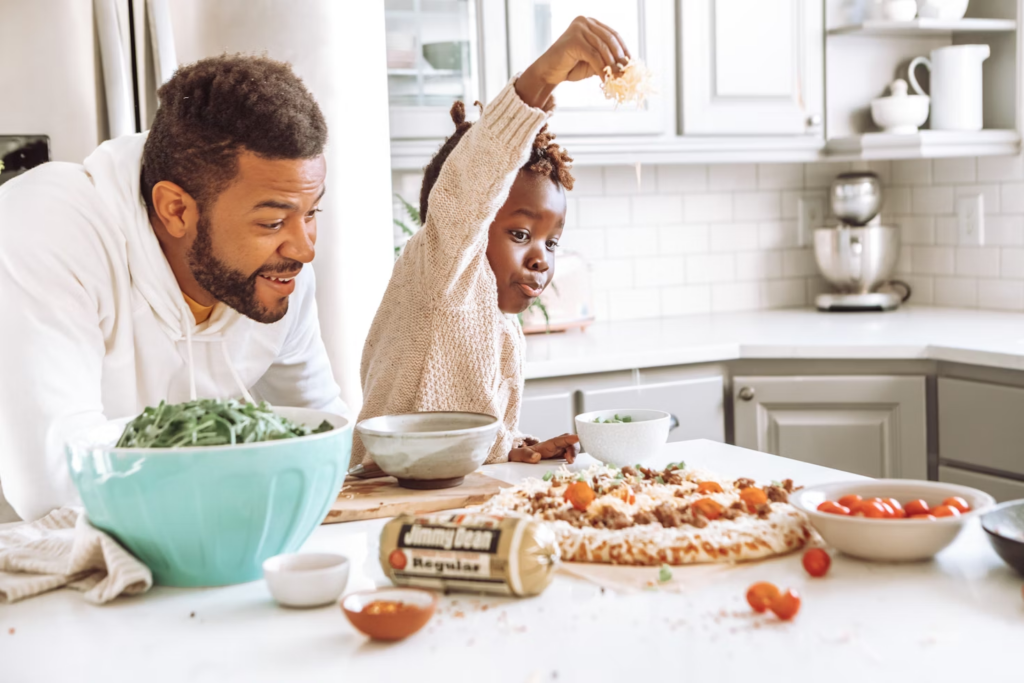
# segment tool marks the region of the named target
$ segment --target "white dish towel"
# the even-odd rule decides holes
[[[106,603],[121,595],[132,595],[144,592],[152,586],[152,575],[148,568],[105,533],[92,526],[81,508],[65,507],[54,511],[37,521],[4,526],[0,530],[0,603],[11,603],[65,586],[83,591],[86,601],[96,604]]]

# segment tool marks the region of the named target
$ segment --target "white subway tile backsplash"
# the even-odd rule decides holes
[[[1024,216],[986,215],[984,221],[984,245],[999,246],[1018,246],[1024,244]]]
[[[634,281],[637,287],[662,287],[674,285],[681,285],[686,282],[685,273],[685,258],[681,256],[659,256],[661,257],[642,258],[636,259],[635,266]]]
[[[735,252],[743,250],[758,249],[758,225],[754,223],[744,223],[742,224],[729,224],[715,225],[710,227],[711,251],[716,252]]]
[[[1010,214],[1017,214],[1024,213],[1024,182],[1019,183],[1004,183],[1000,189],[1000,208],[1003,213]],[[986,211],[989,210],[986,201]]]
[[[998,248],[975,247],[959,247],[956,251],[956,274],[963,276],[992,277],[998,277],[1000,262],[1000,252]]]
[[[654,194],[657,188],[655,170],[650,167],[645,169],[642,165],[639,185],[637,179],[636,166],[612,166],[604,167],[604,186],[606,195],[641,195]]]
[[[778,164],[758,164],[757,169],[757,184],[760,189],[798,189],[803,187],[803,169],[801,164],[780,163]]]
[[[684,218],[686,223],[717,222],[724,222],[732,220],[733,212],[733,195],[729,193],[712,193],[710,194],[689,194],[684,197]]]
[[[737,190],[756,189],[758,185],[757,168],[756,164],[714,164],[709,167],[709,189],[714,190]]]
[[[788,221],[777,221],[758,224],[758,242],[761,249],[777,249],[798,247],[798,225],[797,221],[790,220]]]
[[[631,221],[631,212],[630,199],[626,197],[593,197],[577,197],[578,210],[580,215],[579,224],[581,228],[621,226],[629,226]]]
[[[906,216],[899,219],[900,229],[901,244],[906,245],[931,245],[936,244],[935,218],[928,216]]]
[[[711,285],[693,285],[679,287],[667,287],[662,289],[661,305],[662,309],[661,314],[665,316],[671,316],[711,312]]]
[[[657,179],[657,191],[661,193],[699,192],[707,190],[708,185],[708,167],[704,165],[660,165],[656,167]]]
[[[948,246],[957,245],[959,241],[959,233],[958,218],[950,216],[940,216],[935,218],[935,244],[943,246]]]
[[[895,268],[895,274],[900,277],[907,276],[912,272],[911,252],[910,248],[903,247],[900,250]]]
[[[687,283],[698,284],[724,282],[732,282],[735,278],[735,260],[732,254],[707,254],[687,256],[686,267]]]
[[[955,271],[955,249],[951,247],[938,247],[920,246],[911,248],[912,270],[914,274],[952,275]]]
[[[913,160],[897,160],[892,162],[892,184],[897,185],[924,186],[931,184],[932,180],[932,168],[931,161],[926,159],[915,159]]]
[[[851,170],[862,171],[870,171],[876,174],[884,186],[892,184],[892,162],[887,160],[872,160],[870,161],[857,161],[851,162]]]
[[[716,311],[737,311],[754,310],[760,308],[760,293],[761,289],[759,283],[721,283],[712,285],[712,308]]]
[[[564,227],[566,230],[578,227],[579,223],[579,215],[578,206],[576,198],[572,196],[568,196],[566,199],[566,215]]]
[[[683,195],[666,195],[638,196],[632,199],[632,225],[665,225],[681,223],[683,218]]]
[[[608,254],[617,258],[647,256],[653,256],[659,254],[658,243],[658,228],[625,227],[627,228],[607,228],[607,244]]]
[[[808,303],[807,294],[806,279],[797,279],[775,280],[762,283],[760,297],[762,307],[770,309],[779,308],[801,307]]]
[[[705,225],[679,225],[675,226],[666,226],[659,228],[659,253],[665,255],[695,253],[705,253],[709,251],[709,227]]]
[[[954,213],[954,194],[951,186],[936,186],[934,187],[914,187],[912,195],[912,206],[914,214],[934,215]]]
[[[615,258],[611,259],[594,260],[590,264],[593,289],[597,291],[607,291],[619,288],[632,288],[635,284],[635,274],[634,261],[630,259]],[[554,283],[557,287],[557,271]]]
[[[614,321],[621,321],[659,317],[661,313],[661,290],[655,287],[638,289],[614,289],[607,292],[610,319]]]
[[[934,279],[930,276],[915,276],[906,276],[899,278],[907,284],[911,289],[911,293],[909,303],[916,305],[930,305],[934,304]]]
[[[782,271],[782,259],[781,252],[775,251],[756,251],[752,252],[744,252],[735,254],[735,272],[737,281],[764,280],[769,280],[781,277]]]
[[[844,162],[818,162],[804,165],[804,187],[809,189],[822,188],[828,188],[833,180],[838,174],[851,170],[851,164]]]
[[[1002,278],[1024,279],[1024,249],[1016,248],[1003,248],[1001,251],[1001,258],[1000,273]]]
[[[934,281],[934,304],[939,306],[960,307],[977,307],[977,279],[937,277]]]
[[[971,196],[979,194],[983,196],[984,211],[988,214],[999,213],[1001,209],[1001,188],[999,184],[968,184],[954,186],[955,197]]]
[[[591,229],[587,230],[576,228],[567,228],[563,232],[560,244],[562,250],[579,253],[588,261],[605,258],[607,254],[606,245],[606,234],[604,229]]]
[[[938,159],[932,160],[932,174],[933,180],[936,184],[945,183],[973,183],[976,178],[976,159],[972,157],[953,157],[955,158]]]
[[[739,193],[733,194],[733,215],[735,220],[750,220],[761,221],[781,218],[781,193],[768,191],[770,192]]]
[[[910,187],[893,187],[891,188],[883,188],[883,204],[882,213],[898,215],[908,214],[912,213],[912,192]]]
[[[813,254],[813,250],[809,248],[801,248],[799,249],[788,249],[783,252],[783,275],[786,277],[793,277],[817,275],[819,271]]]
[[[979,279],[977,293],[978,304],[987,308],[1018,311],[1024,310],[1024,283],[1017,281],[993,279]]]
[[[571,169],[575,180],[572,192],[576,197],[585,196],[599,196],[605,194],[603,168],[596,166],[575,166]]]
[[[978,158],[977,178],[979,182],[994,181],[1007,181],[1024,179],[1024,158],[1018,156],[1004,156],[982,157]]]

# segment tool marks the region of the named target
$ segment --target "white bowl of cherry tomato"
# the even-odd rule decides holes
[[[827,544],[846,554],[866,560],[896,562],[924,560],[930,558],[954,541],[966,523],[994,504],[992,496],[977,489],[940,482],[913,480],[882,479],[825,484],[801,489],[789,495],[789,502],[805,513]]]

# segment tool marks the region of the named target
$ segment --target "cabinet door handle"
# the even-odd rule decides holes
[[[753,399],[755,395],[754,389],[750,387],[741,387],[738,393],[738,397],[744,401],[749,401]]]
[[[807,127],[812,128],[816,128],[822,125],[822,118],[820,114],[811,114],[807,119]]]
[[[677,416],[673,414],[670,414],[670,431],[674,430],[680,426],[680,422]]]

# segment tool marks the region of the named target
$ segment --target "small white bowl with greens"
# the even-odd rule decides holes
[[[658,453],[667,440],[672,424],[672,416],[666,412],[655,410],[619,409],[595,411],[581,414],[575,418],[576,430],[581,442],[582,450],[602,462],[620,467],[644,462]]]

